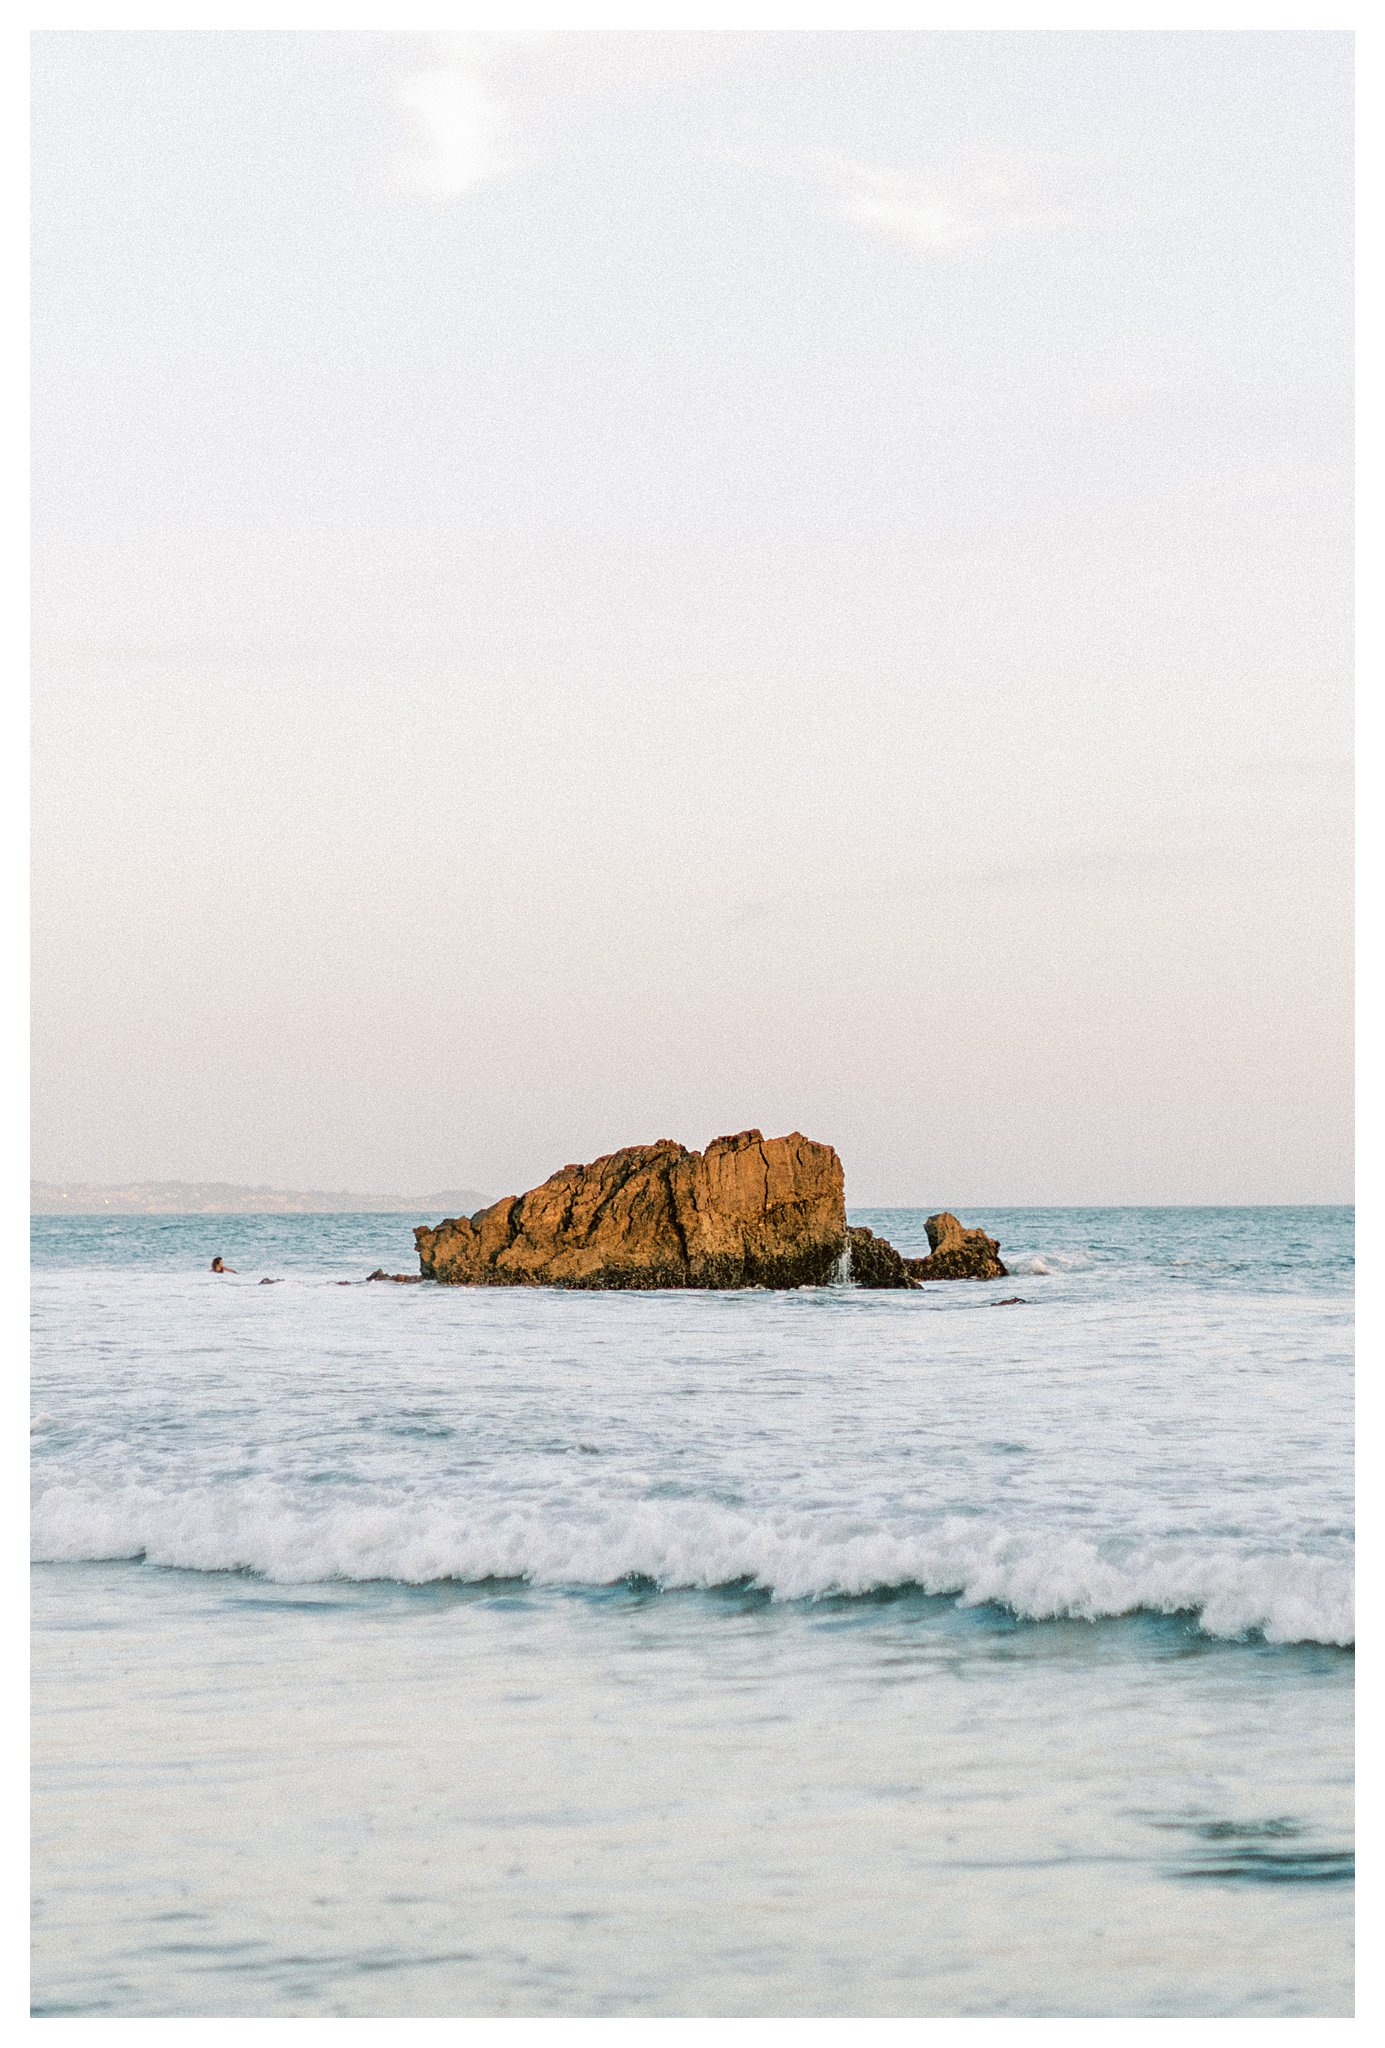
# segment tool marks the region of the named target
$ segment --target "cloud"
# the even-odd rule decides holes
[[[399,88],[399,102],[414,116],[418,131],[418,150],[397,163],[396,170],[400,184],[409,191],[444,198],[458,196],[514,169],[518,160],[514,118],[508,103],[494,93],[475,67],[458,58],[442,66],[410,75]]]
[[[696,83],[726,64],[741,61],[756,38],[499,31],[431,35],[426,46],[430,59],[396,83],[393,97],[412,119],[415,147],[394,164],[398,184],[411,193],[439,198],[460,197],[562,147],[575,131],[608,116],[619,104]],[[950,165],[901,167],[863,162],[839,151],[792,152],[723,146],[707,152],[718,159],[817,187],[837,218],[907,249],[945,255],[995,238],[1053,230],[1074,222],[1073,167],[1055,158],[985,156]]]
[[[1000,236],[1047,231],[1069,225],[1075,217],[1072,205],[1063,202],[1053,164],[1015,160],[992,160],[947,169],[931,168],[909,171],[860,163],[838,153],[823,153],[814,161],[815,178],[832,193],[836,215],[896,243],[922,251],[947,252]]]
[[[454,198],[552,153],[576,132],[607,116],[621,104],[681,84],[694,83],[738,54],[728,46],[756,40],[702,35],[509,30],[475,33],[433,33],[424,45],[433,60],[395,85],[394,99],[411,116],[416,148],[393,165],[398,185],[413,194]]]

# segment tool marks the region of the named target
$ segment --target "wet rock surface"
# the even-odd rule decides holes
[[[549,1285],[573,1288],[791,1288],[828,1284],[847,1245],[842,1167],[835,1150],[796,1133],[766,1141],[757,1129],[714,1140],[702,1154],[669,1140],[620,1150],[588,1164],[569,1165],[524,1195],[506,1198],[475,1214],[415,1229],[422,1277],[456,1285]]]
[[[852,1226],[848,1231],[851,1282],[865,1288],[911,1288],[918,1284],[910,1275],[903,1257],[890,1243],[863,1226]]]
[[[907,1272],[920,1282],[967,1279],[984,1280],[1007,1277],[1007,1270],[1000,1258],[998,1241],[978,1229],[968,1229],[951,1212],[941,1212],[928,1218],[925,1226],[930,1247],[929,1256],[906,1261]]]

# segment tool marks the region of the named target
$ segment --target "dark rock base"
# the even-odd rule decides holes
[[[869,1229],[862,1226],[852,1226],[847,1231],[850,1262],[850,1276],[853,1284],[870,1289],[906,1289],[916,1286],[917,1282],[911,1278],[904,1259],[888,1241],[875,1236]]]

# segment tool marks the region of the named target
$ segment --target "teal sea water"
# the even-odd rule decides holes
[[[36,1219],[34,1227],[34,2011],[94,2015],[1318,2015],[1350,2012],[1352,1601],[1350,1210],[969,1211],[1002,1241],[1012,1278],[904,1293],[596,1294],[341,1284],[414,1264],[401,1216]],[[859,1211],[906,1252],[923,1248],[923,1211]]]

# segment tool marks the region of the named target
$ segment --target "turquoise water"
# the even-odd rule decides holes
[[[903,1293],[597,1295],[340,1284],[414,1264],[402,1217],[44,1218],[34,1222],[35,2010],[95,2014],[1335,2014],[1351,2010],[1351,1212],[1320,1209],[969,1212],[1002,1240],[1012,1278]],[[908,1252],[923,1245],[922,1211],[860,1213]]]

